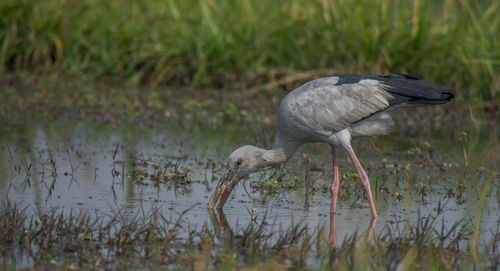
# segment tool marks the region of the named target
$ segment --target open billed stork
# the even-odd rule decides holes
[[[246,177],[250,173],[276,167],[286,162],[302,144],[313,142],[324,142],[330,144],[333,160],[333,181],[331,187],[331,213],[335,213],[336,204],[340,183],[338,169],[337,148],[345,148],[352,159],[362,181],[373,217],[378,217],[371,193],[369,179],[351,146],[351,140],[361,138],[372,137],[386,133],[394,123],[391,116],[397,108],[419,105],[430,105],[446,103],[453,98],[450,87],[438,85],[403,74],[375,75],[339,75],[317,79],[304,84],[292,91],[281,101],[277,114],[277,131],[272,149],[268,150],[249,145],[243,146],[234,151],[229,157],[227,171],[220,180],[209,202],[209,208],[214,208],[218,201],[217,209],[221,210],[238,180]]]

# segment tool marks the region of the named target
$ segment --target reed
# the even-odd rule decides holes
[[[450,269],[456,270],[491,269],[498,267],[497,244],[493,243],[477,254],[477,263],[473,262],[470,249],[458,244],[470,239],[472,235],[471,225],[461,220],[444,232],[435,229],[445,228],[441,211],[420,216],[421,221],[410,225],[409,230],[404,230],[402,224],[394,223],[375,233],[371,240],[367,239],[367,233],[356,233],[347,236],[333,249],[324,237],[325,230],[321,228],[307,229],[303,221],[284,229],[267,221],[265,216],[246,225],[233,227],[223,218],[211,213],[211,224],[192,226],[183,218],[190,210],[183,211],[178,219],[168,219],[156,208],[129,216],[120,210],[109,216],[81,211],[65,212],[55,209],[33,214],[32,207],[6,200],[0,207],[0,266],[7,270],[23,268],[28,270],[49,269],[86,269],[94,270],[116,268],[121,270],[152,269],[202,269],[233,270],[237,269],[260,270],[275,270],[279,265],[281,270],[287,268],[353,270],[365,269],[370,270],[392,269],[401,270],[427,270]]]
[[[340,73],[377,73],[398,72],[407,73],[439,83],[454,85],[458,90],[459,96],[472,101],[499,100],[500,84],[500,5],[497,1],[430,1],[362,0],[355,3],[343,0],[289,1],[226,1],[204,0],[166,1],[150,0],[140,1],[84,0],[80,1],[62,0],[45,1],[27,0],[6,0],[0,2],[0,72],[31,71],[61,74],[72,77],[121,82],[125,80],[128,84],[180,84],[195,87],[222,87],[247,86],[271,80],[272,74],[281,71],[292,73],[306,70],[331,69]]]

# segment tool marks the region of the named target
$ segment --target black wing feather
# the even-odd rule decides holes
[[[358,83],[359,81],[369,79],[379,81],[388,88],[384,89],[391,94],[394,98],[389,101],[390,106],[404,103],[417,105],[420,104],[439,104],[446,103],[454,97],[451,93],[453,89],[447,86],[438,85],[404,74],[393,74],[383,75],[368,74],[364,75],[344,75],[340,76],[337,85]]]

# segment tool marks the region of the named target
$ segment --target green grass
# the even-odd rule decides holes
[[[456,86],[460,97],[470,101],[498,100],[500,96],[500,23],[500,5],[498,1],[429,1],[361,0],[353,4],[346,0],[288,1],[225,1],[205,0],[167,1],[151,0],[139,1],[83,0],[79,1],[59,0],[46,1],[26,0],[5,0],[0,2],[0,72],[33,71],[96,80],[156,85],[179,84],[195,87],[222,87],[249,86],[272,80],[271,74],[281,75],[304,70],[333,69],[339,73],[379,73],[398,72],[407,73],[443,84]]]

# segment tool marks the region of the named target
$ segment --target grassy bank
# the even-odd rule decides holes
[[[0,69],[3,73],[21,71],[40,72],[94,80],[158,85],[177,84],[201,87],[253,87],[288,76],[293,80],[298,71],[313,71],[310,76],[333,73],[373,73],[402,72],[456,87],[460,96],[473,101],[496,100],[500,99],[500,16],[500,4],[495,1],[421,1],[361,0],[354,5],[344,0],[292,1],[194,1],[160,1],[156,0],[136,1],[59,0],[49,1],[23,0],[0,1]]]

